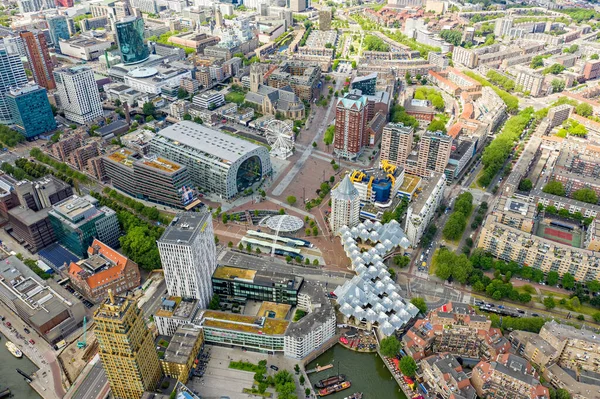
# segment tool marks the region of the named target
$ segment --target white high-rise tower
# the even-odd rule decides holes
[[[20,87],[26,84],[28,80],[25,71],[24,66],[17,49],[15,45],[9,44],[0,44],[0,124],[10,124],[14,122],[10,109],[5,99],[5,96],[11,87]]]
[[[83,124],[103,116],[103,110],[98,88],[94,76],[93,70],[88,67],[74,67],[59,69],[54,71],[54,78],[56,82],[57,90],[59,96],[60,104],[64,111],[66,119]]]
[[[169,295],[189,299],[197,299],[201,308],[206,308],[212,295],[212,287],[211,278],[217,266],[216,252],[211,213],[207,211],[201,212],[187,212],[179,213],[165,231],[161,238],[157,242],[167,287]]]
[[[347,175],[346,176],[339,185],[332,190],[331,195],[331,203],[330,226],[332,233],[337,234],[340,229],[344,226],[353,227],[359,224],[360,202],[360,195],[358,191],[354,186]]]

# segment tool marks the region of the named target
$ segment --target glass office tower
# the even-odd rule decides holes
[[[139,63],[149,58],[149,49],[144,40],[144,22],[142,18],[133,16],[129,16],[116,23],[117,39],[120,51],[121,51],[123,64],[129,64]]]
[[[14,123],[14,129],[20,132],[28,139],[47,133],[56,129],[57,125],[48,99],[46,90],[35,84],[30,84],[20,88],[12,88],[6,95],[6,100],[12,115]]]

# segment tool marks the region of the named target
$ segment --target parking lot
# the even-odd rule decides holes
[[[90,302],[77,291],[68,283],[66,283],[62,285],[66,290],[72,294],[77,298],[89,309],[91,309],[94,305],[94,303]]]

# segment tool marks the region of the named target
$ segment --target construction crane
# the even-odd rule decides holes
[[[82,349],[86,347],[87,345],[86,339],[87,325],[87,318],[88,317],[84,316],[83,323],[83,335],[82,340],[78,341],[77,343],[77,347],[80,349]]]

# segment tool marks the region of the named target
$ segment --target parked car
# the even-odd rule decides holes
[[[278,371],[279,369],[278,367],[274,365],[270,365],[270,368],[274,370],[274,371]]]
[[[30,339],[29,342],[30,344],[35,345],[35,341],[32,339]]]
[[[29,332],[31,331],[27,328],[24,328],[24,332],[27,334],[31,333]]]

